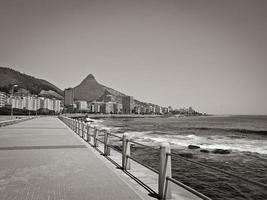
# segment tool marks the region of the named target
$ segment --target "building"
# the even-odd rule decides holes
[[[91,103],[91,112],[94,113],[101,113],[101,107],[103,104],[103,102],[97,102],[95,101]]]
[[[60,100],[54,99],[53,100],[53,111],[54,109],[55,113],[59,113],[60,111]]]
[[[162,113],[167,114],[168,112],[168,108],[167,107],[163,107],[162,109]]]
[[[0,107],[5,107],[5,105],[7,102],[7,96],[5,92],[0,92]]]
[[[158,114],[162,114],[163,112],[162,111],[162,107],[157,105],[155,107],[155,113]]]
[[[33,103],[33,96],[27,96],[26,99],[26,107],[25,105],[26,110],[33,110],[33,106],[34,108]]]
[[[190,114],[194,114],[195,112],[195,110],[191,107],[188,108],[188,113]]]
[[[108,114],[113,114],[114,112],[114,104],[116,103],[112,102],[106,102],[105,104],[104,102],[104,106],[105,108],[103,113]]]
[[[151,105],[147,107],[146,110],[146,114],[153,114],[154,112],[154,107]]]
[[[134,113],[136,114],[140,114],[141,112],[141,107],[139,106],[135,106],[134,109]]]
[[[126,114],[131,114],[133,112],[134,106],[134,98],[131,96],[124,96],[122,97],[123,113]]]
[[[123,111],[123,107],[121,103],[115,103],[113,104],[114,108],[114,113],[117,114],[121,114]]]
[[[146,107],[142,106],[140,108],[140,114],[145,114],[146,112]]]
[[[77,107],[78,110],[81,111],[88,111],[89,109],[88,110],[88,105],[86,101],[80,100],[78,101],[76,101]]]
[[[173,108],[170,106],[168,106],[168,113],[173,111]]]
[[[42,97],[34,96],[13,96],[7,98],[6,103],[12,105],[13,108],[16,108],[21,110],[26,109],[24,110],[36,111],[40,109],[47,109],[53,111],[55,111],[55,113],[59,113],[61,108],[61,104],[60,100],[55,99],[51,99]]]
[[[53,100],[52,100],[48,98],[44,98],[44,103],[43,107],[44,109],[53,110]]]
[[[69,89],[65,89],[64,94],[64,105],[67,106],[72,105],[74,102],[74,89],[72,88],[67,88]]]

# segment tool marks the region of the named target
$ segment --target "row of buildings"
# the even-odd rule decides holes
[[[169,113],[171,109],[170,108],[162,107],[155,105],[148,105],[146,106],[136,105],[126,100],[126,102],[121,103],[109,101],[108,102],[100,101],[95,101],[89,102],[81,100],[76,100],[72,105],[73,110],[79,112],[97,113],[108,114],[164,114]],[[131,98],[129,95],[127,98]]]
[[[0,107],[10,107],[23,110],[24,109],[31,111],[36,111],[40,109],[46,109],[52,111],[56,112],[54,113],[59,113],[61,110],[61,101],[56,99],[52,99],[44,97],[39,97],[35,95],[19,96],[21,95],[9,95],[4,92],[0,92]]]
[[[171,111],[170,107],[168,108],[150,104],[137,104],[132,96],[126,96],[116,97],[110,94],[105,94],[97,101],[93,101],[89,102],[84,100],[77,100],[75,99],[74,90],[73,88],[69,88],[65,90],[64,95],[64,104],[67,109],[67,111],[78,112],[98,113],[109,114],[165,114]]]

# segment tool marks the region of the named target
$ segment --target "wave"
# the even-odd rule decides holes
[[[149,145],[158,145],[162,142],[168,142],[175,148],[187,148],[188,145],[197,145],[201,148],[208,149],[227,149],[235,151],[252,152],[263,154],[267,154],[267,147],[266,149],[267,141],[265,140],[238,138],[234,139],[226,136],[220,136],[216,135],[212,136],[201,136],[192,134],[184,135],[162,134],[164,135],[157,134],[153,134],[153,131],[130,131],[126,133],[128,133],[135,141],[143,143]]]
[[[185,130],[206,130],[211,131],[213,130],[218,131],[231,132],[248,133],[252,133],[264,135],[267,135],[267,130],[259,130],[247,129],[231,128],[223,128],[213,127],[215,128],[211,127],[192,127],[184,128],[184,127],[180,129]]]

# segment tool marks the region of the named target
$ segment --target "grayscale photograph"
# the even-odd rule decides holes
[[[267,200],[267,0],[0,0],[0,200]]]

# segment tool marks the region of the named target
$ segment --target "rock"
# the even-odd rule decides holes
[[[188,148],[191,149],[199,149],[200,147],[201,146],[192,145],[188,145]]]
[[[200,152],[207,153],[211,152],[210,151],[206,149],[201,149]]]
[[[216,149],[212,151],[212,153],[219,154],[229,154],[232,152],[230,150],[224,149]]]
[[[191,153],[179,153],[180,156],[187,158],[193,158],[193,154]]]

